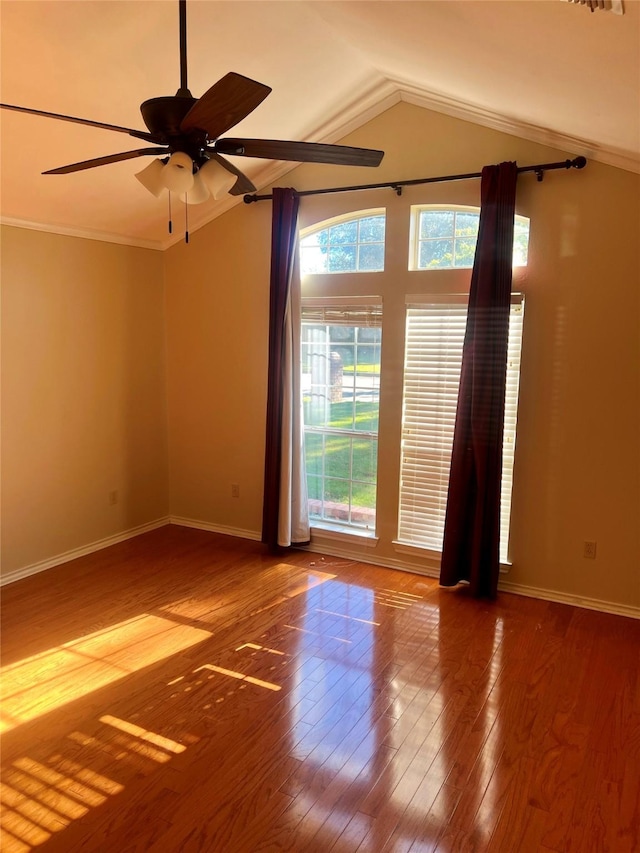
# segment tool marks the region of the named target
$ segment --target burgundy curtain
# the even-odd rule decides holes
[[[291,544],[291,537],[285,535],[285,543],[279,535],[281,496],[283,477],[283,470],[288,471],[291,465],[286,455],[290,452],[286,438],[283,450],[283,430],[289,427],[292,392],[290,386],[291,343],[289,339],[290,322],[291,286],[297,237],[297,223],[299,199],[294,190],[286,188],[275,188],[273,192],[269,346],[268,369],[268,386],[262,540],[273,550],[277,550],[279,544]]]
[[[506,162],[498,165],[485,167],[482,172],[480,224],[472,275],[453,445],[440,579],[441,586],[452,586],[463,580],[469,582],[472,595],[479,597],[496,597],[499,574],[500,503],[507,351],[510,305],[517,163]]]

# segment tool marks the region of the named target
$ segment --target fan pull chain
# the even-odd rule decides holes
[[[168,200],[169,209],[169,213],[168,228],[169,234],[172,234],[173,230],[172,218],[171,207],[171,193],[170,190],[168,194],[169,202]]]
[[[189,244],[188,216],[188,197],[185,193],[185,243]]]

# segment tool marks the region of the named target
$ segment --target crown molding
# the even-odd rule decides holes
[[[518,120],[470,103],[419,87],[405,80],[379,76],[372,81],[368,77],[346,106],[342,107],[331,119],[303,134],[301,141],[332,143],[340,140],[398,103],[403,102],[469,122],[566,152],[631,172],[640,173],[640,158],[631,152],[605,146]],[[178,232],[167,239],[155,241],[131,238],[121,235],[0,216],[0,223],[16,227],[160,251],[164,251],[184,240],[184,235]],[[270,187],[288,173],[299,167],[299,163],[274,161],[250,177],[259,192]],[[243,196],[228,196],[207,213],[199,216],[195,210],[190,211],[190,236],[242,202]]]
[[[164,247],[160,241],[154,241],[132,238],[108,232],[101,232],[88,229],[79,229],[71,227],[58,225],[53,223],[46,223],[24,220],[12,217],[0,216],[0,224],[8,226],[66,236],[124,245],[134,247],[162,251]]]
[[[316,127],[309,135],[313,140],[328,143],[336,142],[364,125],[401,101],[401,89],[395,81],[380,77],[372,82],[370,78],[364,81],[359,91],[349,103],[327,121]]]
[[[528,123],[449,96],[423,89],[405,81],[390,79],[389,83],[396,88],[402,101],[408,103],[524,139],[577,155],[628,171],[640,173],[640,155],[636,156],[632,152],[600,145],[594,142],[554,131],[547,128]]]

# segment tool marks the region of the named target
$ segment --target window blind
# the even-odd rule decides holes
[[[467,297],[443,297],[407,298],[403,406],[401,472],[398,541],[436,551],[442,550],[450,465],[467,314]],[[516,428],[519,375],[524,303],[521,294],[512,294],[508,343],[501,503],[500,562],[507,563]]]
[[[343,326],[376,327],[382,325],[382,308],[381,297],[350,297],[346,299],[336,298],[320,298],[305,297],[302,301],[302,322],[308,324],[330,326],[338,325]]]

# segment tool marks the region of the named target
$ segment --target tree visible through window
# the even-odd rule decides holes
[[[384,270],[385,212],[368,211],[364,214],[346,219],[342,216],[332,225],[302,237],[300,241],[300,268],[302,274],[361,272],[375,272]]]
[[[440,208],[417,206],[412,208],[413,224],[412,257],[411,269],[424,270],[450,268],[471,268],[473,265],[479,225],[479,210],[464,208]],[[528,255],[529,229],[529,220],[524,217],[516,216],[514,228],[513,266],[526,266]]]
[[[374,535],[377,521],[383,531],[398,525],[396,545],[436,552],[441,551],[460,363],[466,324],[466,277],[447,270],[472,268],[479,227],[479,208],[450,205],[411,205],[411,251],[408,267],[399,260],[408,247],[394,246],[394,267],[385,269],[385,208],[364,210],[320,222],[300,235],[300,265],[304,274],[301,337],[301,362],[306,470],[311,526]],[[507,560],[523,305],[514,303],[511,312],[503,453],[501,539],[501,561]],[[386,465],[380,473],[380,488],[400,490],[396,517],[377,518],[378,454],[378,423],[381,404],[389,435],[402,435],[397,462],[392,463],[393,448],[385,448]],[[519,216],[515,218],[514,265],[527,263],[529,220]],[[385,309],[387,389],[403,387],[402,411],[398,395],[380,399],[382,316],[383,297]],[[433,270],[443,270],[431,296],[425,293]],[[403,374],[400,354],[403,350],[406,358]]]

